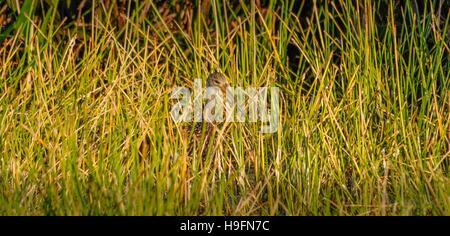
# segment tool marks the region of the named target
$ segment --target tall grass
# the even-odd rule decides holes
[[[428,1],[419,12],[409,0],[402,8],[390,1],[339,1],[299,4],[271,1],[263,10],[256,3],[240,4],[209,1],[209,10],[203,12],[202,3],[195,3],[192,11],[170,16],[151,1],[136,2],[134,11],[129,10],[121,27],[111,21],[114,11],[97,0],[79,21],[61,22],[56,6],[51,6],[43,16],[23,13],[17,18],[22,21],[5,40],[0,50],[0,214],[5,215],[450,215],[450,60],[450,13],[446,10],[438,12],[439,1]],[[187,155],[186,141],[172,129],[170,91],[175,86],[193,86],[193,78],[204,78],[217,68],[227,75],[233,86],[278,86],[282,92],[280,128],[275,134],[259,134],[260,123],[232,123],[223,135],[216,137],[206,158]],[[139,156],[139,147],[148,139],[148,153]],[[37,7],[39,1],[24,1],[27,8]]]

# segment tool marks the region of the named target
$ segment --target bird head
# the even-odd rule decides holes
[[[209,87],[216,87],[220,89],[223,93],[225,93],[227,88],[229,85],[229,83],[225,76],[221,73],[219,72],[215,72],[210,74],[206,82],[206,86]]]

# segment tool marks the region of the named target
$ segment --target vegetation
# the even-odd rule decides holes
[[[291,1],[196,1],[192,4],[182,1],[79,1],[55,1],[26,0],[22,1],[3,1],[0,5],[0,215],[450,215],[450,19],[449,4],[443,1],[427,1],[421,5],[414,1]],[[193,86],[193,78],[206,79],[209,73],[219,68],[235,87],[278,86],[281,92],[280,130],[273,134],[259,134],[260,123],[231,123],[224,135],[217,138],[206,157],[188,156],[184,139],[172,129],[170,91],[175,86]],[[148,139],[149,153],[139,156],[139,147]]]

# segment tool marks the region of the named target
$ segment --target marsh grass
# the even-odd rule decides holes
[[[400,9],[393,2],[339,1],[309,4],[303,15],[290,11],[295,7],[287,1],[276,5],[272,0],[263,10],[254,3],[233,5],[212,0],[208,17],[196,6],[187,28],[163,15],[151,0],[136,4],[135,11],[128,11],[123,28],[110,23],[112,11],[97,1],[87,14],[91,21],[60,22],[56,7],[50,7],[44,16],[38,17],[26,11],[17,18],[21,21],[3,43],[0,54],[0,214],[5,215],[450,215],[450,70],[450,17],[448,9],[437,14],[437,2],[428,2],[422,12],[417,12],[409,0]],[[282,94],[280,128],[275,134],[259,134],[259,123],[233,123],[212,145],[206,158],[187,156],[186,141],[172,129],[170,91],[175,86],[193,86],[193,78],[205,79],[210,72],[219,68],[234,86],[278,86]],[[149,151],[142,159],[138,147],[148,138]],[[25,7],[32,8],[37,1],[26,1]]]

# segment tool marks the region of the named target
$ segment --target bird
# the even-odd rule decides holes
[[[181,134],[182,141],[187,144],[187,154],[190,158],[194,153],[195,147],[197,146],[201,148],[202,152],[202,157],[205,157],[207,153],[208,147],[215,134],[220,128],[218,122],[211,122],[204,119],[199,122],[194,122],[187,126],[176,127],[172,130],[174,134]],[[206,87],[214,87],[219,89],[222,93],[223,97],[225,97],[227,88],[230,84],[227,79],[225,75],[217,71],[210,74],[209,75],[206,81]],[[139,154],[140,160],[146,159],[149,155],[150,147],[149,148],[150,141],[150,137],[147,135],[144,139],[139,146]],[[210,98],[206,100],[207,104],[212,98]]]
[[[206,120],[204,116],[201,122],[197,122],[187,127],[182,128],[181,132],[183,137],[189,139],[187,152],[188,156],[192,155],[194,150],[195,144],[199,144],[202,151],[202,156],[205,157],[207,153],[208,147],[215,134],[220,128],[218,122],[213,122]],[[220,90],[222,94],[222,98],[225,97],[227,88],[230,84],[224,74],[220,72],[216,71],[209,75],[206,81],[206,87],[214,87]],[[210,102],[212,98],[207,98],[206,103]],[[225,102],[225,99],[221,100]]]

